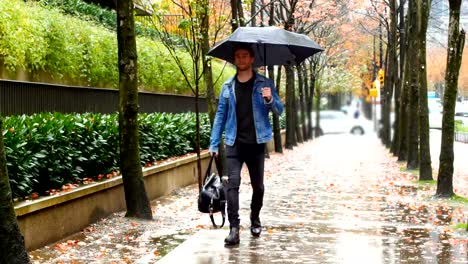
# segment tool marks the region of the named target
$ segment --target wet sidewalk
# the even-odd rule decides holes
[[[400,166],[387,152],[373,135],[359,136],[342,135],[324,137],[301,145],[283,154],[273,154],[266,162],[265,198],[261,218],[264,228],[261,237],[255,239],[250,235],[248,218],[251,192],[247,175],[243,177],[241,188],[241,244],[233,248],[225,248],[222,243],[229,229],[212,230],[209,217],[196,211],[197,186],[190,186],[162,199],[153,202],[155,221],[147,222],[124,218],[122,213],[118,213],[55,245],[31,252],[32,260],[38,263],[156,263],[240,263],[467,263],[468,232],[460,225],[467,222],[468,204],[451,201],[434,199],[435,185],[418,185],[411,174],[401,171]],[[467,186],[455,186],[456,189],[466,190]]]

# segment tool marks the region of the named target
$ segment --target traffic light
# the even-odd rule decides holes
[[[384,70],[383,69],[379,69],[378,74],[378,79],[380,83],[380,87],[383,87],[384,86],[385,74]]]
[[[376,79],[373,83],[372,81],[372,87],[369,92],[370,97],[372,97],[376,98],[378,96],[377,85],[378,84]]]

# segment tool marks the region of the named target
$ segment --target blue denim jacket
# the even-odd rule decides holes
[[[265,143],[272,139],[272,129],[268,115],[270,110],[279,115],[283,112],[283,105],[275,89],[273,81],[258,73],[256,75],[252,96],[253,115],[256,134],[256,139],[258,144]],[[235,90],[235,76],[224,83],[219,98],[218,107],[211,133],[211,137],[209,151],[217,153],[222,133],[225,129],[225,144],[230,146],[234,145],[237,132],[236,105]],[[270,86],[273,99],[268,104],[262,96],[261,88]]]

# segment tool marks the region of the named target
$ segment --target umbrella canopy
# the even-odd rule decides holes
[[[215,57],[234,63],[234,49],[237,44],[241,43],[246,44],[250,44],[255,54],[254,67],[274,65],[298,65],[306,59],[316,53],[324,50],[319,45],[306,35],[295,33],[276,27],[240,27],[234,31],[232,35],[216,44],[208,53],[208,55]]]

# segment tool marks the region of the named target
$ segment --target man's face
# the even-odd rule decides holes
[[[251,56],[248,50],[241,49],[237,49],[239,50],[236,50],[234,55],[235,56],[234,61],[234,62],[236,66],[239,71],[243,71],[247,70],[251,68],[254,61],[254,57]]]

